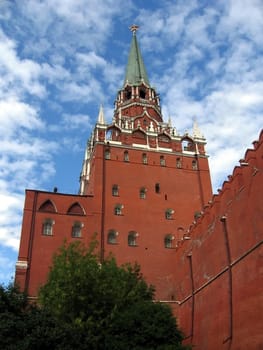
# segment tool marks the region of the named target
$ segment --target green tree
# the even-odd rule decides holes
[[[11,284],[7,286],[0,285],[0,350],[30,350],[35,349],[42,350],[49,348],[56,349],[60,349],[57,344],[62,345],[65,338],[70,338],[70,330],[57,323],[55,319],[43,309],[39,309],[36,305],[30,304],[29,305],[27,296],[25,293],[21,293],[17,287]],[[60,350],[64,349],[62,346]]]
[[[67,345],[80,349],[108,349],[112,350],[131,349],[183,349],[182,342],[183,337],[177,326],[176,321],[169,307],[162,304],[153,302],[154,288],[147,285],[143,278],[138,265],[126,265],[119,267],[113,257],[107,258],[103,263],[99,263],[98,257],[94,252],[94,246],[87,249],[82,244],[76,243],[68,246],[64,245],[54,259],[52,268],[49,274],[47,282],[40,290],[39,300],[43,308],[67,330],[70,335]]]

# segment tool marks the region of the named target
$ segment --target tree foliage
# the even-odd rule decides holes
[[[93,248],[88,249],[77,243],[68,246],[64,245],[55,257],[46,285],[40,290],[40,301],[44,308],[48,309],[51,314],[62,322],[75,327],[85,336],[81,343],[89,349],[171,349],[184,349],[181,345],[182,335],[178,328],[170,308],[162,304],[153,302],[154,288],[146,284],[141,273],[138,265],[127,264],[119,267],[113,257],[108,258],[100,264]]]
[[[60,325],[44,310],[39,308],[35,305],[28,303],[28,299],[26,294],[20,292],[16,286],[11,284],[6,287],[4,286],[0,286],[0,349],[5,350],[30,350],[35,349],[42,350],[52,347],[56,344],[62,344],[65,336],[66,330]]]
[[[63,246],[55,257],[46,284],[40,289],[39,300],[39,305],[29,304],[27,296],[11,285],[7,287],[0,286],[0,348],[4,350],[25,350],[38,349],[71,350],[75,349],[84,350],[124,350],[131,349],[138,350],[146,349],[163,350],[186,349],[181,345],[183,337],[168,306],[153,301],[154,293],[153,287],[147,285],[143,278],[138,265],[126,265],[119,267],[113,257],[107,258],[101,265],[94,251],[94,245],[87,249],[82,245],[77,243]]]

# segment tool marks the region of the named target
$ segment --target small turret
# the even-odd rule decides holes
[[[104,125],[105,125],[105,120],[103,107],[101,104],[98,117],[97,124]]]

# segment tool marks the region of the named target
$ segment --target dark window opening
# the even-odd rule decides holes
[[[72,237],[75,238],[80,238],[81,236],[81,232],[82,224],[79,222],[75,222],[72,228]]]
[[[132,94],[131,91],[132,90],[126,90],[125,95],[126,95],[126,99],[131,99]]]
[[[110,159],[110,150],[105,150],[105,159],[108,160]]]
[[[164,156],[160,156],[160,164],[161,166],[165,166],[166,164]]]
[[[155,191],[156,193],[160,193],[160,185],[161,184],[157,183],[155,185]]]
[[[54,221],[51,219],[45,219],[45,221],[43,223],[42,234],[46,236],[52,236],[53,234],[53,229]]]
[[[130,233],[129,231],[128,238],[128,246],[136,246],[137,244],[136,239],[137,241],[137,236],[138,236],[136,232],[132,231]]]
[[[112,196],[119,196],[119,189],[118,185],[113,185],[112,188]]]
[[[125,151],[124,154],[124,160],[125,162],[129,162],[129,155],[128,151]]]
[[[148,154],[144,153],[142,155],[142,162],[143,164],[147,164],[148,162],[147,155]]]
[[[107,237],[107,243],[110,244],[117,244],[117,237],[118,233],[114,230],[110,230]]]
[[[140,98],[141,98],[145,99],[146,97],[146,92],[145,91],[141,89],[139,92]]]
[[[140,191],[140,199],[146,199],[146,189],[145,188],[141,188]]]
[[[165,248],[171,248],[169,249],[173,248],[173,243],[174,237],[170,234],[168,235],[166,235],[164,239],[164,244]]]

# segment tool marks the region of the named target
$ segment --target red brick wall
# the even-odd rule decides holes
[[[260,141],[254,150],[247,150],[244,161],[245,165],[235,168],[233,173],[228,182],[225,182],[219,195],[213,197],[210,207],[206,208],[203,215],[191,229],[191,240],[184,242],[178,251],[174,260],[175,272],[176,298],[179,304],[175,312],[189,342],[195,345],[195,349],[205,350],[209,349],[263,349],[263,335],[262,331],[263,319],[263,249],[262,245],[263,231],[263,142],[263,133],[261,133]]]

